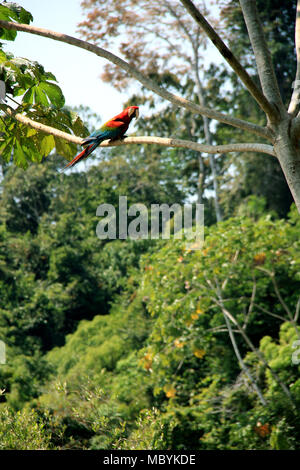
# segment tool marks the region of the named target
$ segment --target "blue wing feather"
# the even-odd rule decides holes
[[[113,139],[117,137],[117,136],[121,134],[120,129],[116,128],[101,130],[101,127],[100,129],[92,133],[91,135],[84,139],[84,145],[88,145],[93,142],[98,142],[98,144],[107,139]]]

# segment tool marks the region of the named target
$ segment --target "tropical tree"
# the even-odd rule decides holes
[[[286,217],[292,201],[292,197],[277,158],[267,160],[263,154],[253,153],[239,153],[226,155],[226,166],[230,169],[224,172],[222,190],[220,197],[224,214],[232,214],[241,201],[250,195],[254,195],[265,198],[267,210],[275,211],[282,217]],[[266,1],[257,0],[257,6],[264,28],[267,44],[270,49],[281,95],[284,103],[288,106],[291,95],[291,82],[290,78],[295,76],[296,68],[296,63],[294,59],[294,36],[296,9],[296,2],[287,3],[283,0]],[[224,111],[235,108],[239,112],[238,116],[245,118],[254,122],[263,124],[265,119],[264,113],[257,107],[255,102],[249,100],[249,95],[236,75],[228,70],[223,63],[217,68],[215,64],[209,69],[211,87],[208,99],[211,104],[217,95]],[[252,74],[253,79],[259,84],[259,78],[257,73],[246,26],[240,8],[239,0],[219,0],[220,6],[220,17],[227,43],[232,51]],[[252,136],[239,133],[233,130],[230,136],[228,126],[218,124],[215,136],[219,144],[225,143],[229,139],[237,141],[242,138],[251,140]],[[224,97],[224,78],[227,92]],[[234,178],[232,178],[232,168],[234,168]],[[261,177],[257,178],[258,173]]]
[[[96,44],[100,42],[107,47],[116,47],[125,59],[139,68],[146,76],[151,77],[163,85],[202,105],[206,106],[205,80],[206,74],[203,64],[203,53],[207,48],[207,38],[197,23],[193,21],[188,12],[184,12],[179,2],[175,0],[165,0],[151,4],[145,1],[137,3],[133,0],[127,0],[120,5],[117,1],[110,2],[109,7],[104,0],[82,1],[83,10],[87,12],[87,19],[79,24],[81,34],[88,40]],[[177,114],[177,123],[175,131],[177,135],[183,130],[186,138],[199,140],[210,145],[215,141],[210,121],[207,116],[202,116],[202,122],[194,115],[186,112]],[[216,220],[221,221],[222,215],[219,200],[219,189],[217,165],[213,154],[209,154],[208,161],[209,165],[205,164],[205,158],[199,151],[197,156],[198,182],[198,202],[203,203],[203,195],[208,177],[208,166],[210,165],[212,185],[214,197]],[[123,71],[109,62],[105,67],[102,79],[123,90],[132,82],[131,77]],[[165,117],[168,113],[168,108],[154,114],[154,120],[160,120],[159,116]],[[152,107],[156,97],[150,93],[147,100]],[[185,125],[180,126],[180,117],[185,121]],[[124,40],[120,43],[118,39],[122,33]],[[144,89],[143,95],[147,97],[147,93]],[[122,25],[126,24],[125,33]]]
[[[300,178],[298,141],[300,133],[299,97],[300,89],[297,85],[300,74],[300,33],[298,18],[296,22],[296,51],[297,59],[296,84],[287,108],[283,102],[274,68],[255,0],[239,0],[254,55],[260,84],[256,83],[242,64],[225,44],[217,32],[208,22],[191,0],[180,0],[184,12],[188,12],[197,25],[201,27],[242,82],[265,116],[265,124],[261,125],[236,117],[231,113],[224,113],[200,103],[199,104],[176,95],[146,76],[137,66],[96,45],[67,35],[29,25],[32,18],[28,12],[12,3],[1,4],[0,12],[1,16],[0,25],[2,38],[14,39],[17,30],[50,38],[82,48],[108,60],[122,69],[156,94],[180,108],[184,108],[197,115],[201,115],[251,133],[262,138],[263,142],[251,142],[231,143],[223,145],[206,145],[187,140],[149,136],[131,137],[112,145],[143,144],[158,144],[171,147],[189,148],[214,155],[218,153],[244,151],[254,152],[258,151],[278,159],[298,209],[300,212]],[[29,160],[36,159],[35,141],[41,142],[40,131],[48,135],[44,150],[44,155],[56,145],[57,149],[63,139],[74,144],[81,144],[81,138],[70,134],[65,130],[75,132],[76,126],[80,128],[79,134],[84,132],[77,119],[62,111],[63,105],[59,91],[52,82],[56,77],[45,73],[43,69],[15,60],[2,52],[2,65],[7,91],[14,96],[24,96],[15,109],[4,103],[0,107],[6,114],[1,130],[6,137],[1,147],[2,155],[9,159],[13,150],[20,165],[25,163],[22,159],[23,151]],[[105,142],[103,146],[113,144]],[[55,108],[49,106],[50,101]]]

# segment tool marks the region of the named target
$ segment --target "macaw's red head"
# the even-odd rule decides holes
[[[137,119],[139,116],[139,107],[137,106],[128,106],[123,112],[127,114],[130,119],[135,118]]]
[[[119,114],[110,120],[108,123],[114,121],[121,121],[129,125],[130,121],[131,123],[132,118],[136,118],[136,120],[139,116],[139,107],[137,106],[130,106],[125,109]]]

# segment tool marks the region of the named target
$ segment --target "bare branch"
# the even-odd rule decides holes
[[[228,317],[225,313],[224,305],[223,305],[221,293],[221,292],[219,287],[217,283],[217,290],[220,301],[222,308],[223,315],[225,320],[229,335],[233,348],[241,368],[244,372],[250,381],[254,389],[258,395],[262,404],[266,406],[267,404],[263,396],[262,392],[254,379],[251,374],[248,368],[243,360],[239,350],[238,345],[237,345],[232,327]]]
[[[71,36],[46,29],[27,25],[0,20],[0,26],[6,29],[21,31],[49,38],[75,46],[84,49],[108,60],[126,71],[146,87],[155,93],[179,107],[183,107],[193,113],[203,115],[224,123],[250,132],[263,137],[273,142],[273,134],[269,129],[219,112],[212,109],[194,103],[181,97],[175,95],[164,89],[148,78],[132,65],[110,52],[90,43]]]
[[[195,6],[191,0],[180,0],[186,9],[200,26],[201,26],[213,43],[230,66],[236,73],[263,111],[269,116],[275,116],[276,111],[249,75],[245,69],[225,44],[213,28]]]
[[[292,313],[288,306],[283,299],[279,290],[279,288],[276,280],[275,273],[261,267],[257,267],[260,271],[265,272],[271,279],[274,289],[275,292],[280,303],[284,310],[287,314],[289,321],[293,326],[299,339],[300,339],[300,332]]]
[[[162,0],[169,13],[174,17],[177,23],[188,39],[190,43],[193,52],[194,60],[191,64],[194,70],[199,104],[202,106],[206,106],[205,97],[202,85],[201,84],[199,72],[199,47],[200,27],[197,28],[197,40],[194,39],[188,27],[181,19],[181,17],[177,11],[171,5],[168,0]],[[212,176],[214,192],[214,202],[217,223],[222,220],[222,213],[219,201],[219,189],[215,159],[215,155],[211,154],[209,156],[209,160]],[[203,120],[205,140],[208,145],[212,145],[212,138],[209,125],[209,120],[206,116],[202,116]],[[203,178],[205,172],[201,172]],[[199,183],[198,190],[200,187]],[[201,186],[203,189],[203,184]]]
[[[264,357],[260,350],[255,347],[249,337],[233,316],[222,304],[222,298],[217,291],[218,297],[218,301],[216,298],[215,301],[216,303],[222,310],[223,315],[227,317],[238,329],[246,343],[255,354],[270,372],[275,380],[280,386],[285,394],[288,398],[294,410],[297,410],[290,392],[285,384],[281,380],[275,371],[268,363]]]
[[[272,317],[280,319],[282,322],[286,322],[286,318],[283,317],[279,315],[273,313],[264,308],[259,305],[255,303],[254,302],[254,306],[258,309],[262,311],[268,315],[272,316]]]
[[[165,6],[168,10],[174,17],[177,21],[180,26],[186,35],[189,39],[192,45],[194,44],[193,38],[189,30],[181,19],[180,17],[172,7],[167,0],[163,0],[163,2]]]
[[[256,0],[239,0],[243,13],[249,36],[256,60],[257,68],[263,92],[266,97],[271,104],[276,105],[280,112],[284,112],[285,111],[274,70],[271,55],[268,47],[265,38],[262,26],[256,6]],[[271,121],[276,120],[278,113],[272,114],[268,114]]]
[[[295,44],[296,48],[297,66],[293,92],[289,106],[288,111],[292,116],[295,116],[299,108],[300,96],[300,0],[298,0],[297,3],[296,19],[295,32]]]
[[[271,145],[256,143],[240,143],[224,145],[206,145],[184,140],[171,138],[164,138],[152,136],[140,136],[138,137],[128,137],[121,141],[111,142],[101,144],[101,146],[118,146],[124,144],[156,144],[168,147],[176,147],[189,149],[210,154],[220,154],[228,152],[260,152],[274,156],[276,156]]]
[[[257,288],[255,276],[253,276],[253,285],[251,297],[247,313],[246,313],[244,321],[243,328],[244,329],[247,327],[248,321],[253,310],[254,303],[256,294],[256,288]]]
[[[164,138],[153,136],[140,136],[136,137],[127,137],[121,140],[112,142],[109,140],[103,141],[100,145],[100,147],[110,147],[134,144],[155,144],[167,147],[185,148],[200,152],[215,154],[230,152],[260,152],[274,156],[276,156],[271,145],[256,143],[240,143],[224,145],[206,145],[191,141],[171,138]],[[35,121],[19,113],[14,113],[13,109],[8,106],[6,108],[7,114],[24,124],[37,130],[66,140],[75,144],[81,145],[83,141],[81,138],[64,132],[57,129]]]
[[[295,323],[297,323],[299,315],[300,309],[300,297],[299,297],[296,307],[296,309],[294,319]]]
[[[233,258],[231,262],[231,270],[226,278],[223,282],[221,288],[222,291],[225,290],[226,287],[229,279],[234,269],[235,265],[236,262],[240,253],[240,252],[239,248],[235,253]],[[224,303],[224,298],[223,301]]]
[[[280,378],[272,367],[268,363],[259,349],[256,348],[249,337],[245,331],[240,325],[236,319],[228,310],[224,305],[224,301],[222,295],[222,291],[220,287],[217,279],[215,277],[215,287],[210,279],[205,279],[208,284],[216,293],[217,297],[214,301],[221,309],[224,317],[231,321],[236,327],[246,343],[258,358],[270,372],[275,380],[280,386],[285,394],[288,398],[294,410],[296,409],[293,399],[286,385],[282,382]]]

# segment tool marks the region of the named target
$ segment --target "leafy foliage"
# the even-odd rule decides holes
[[[300,332],[288,315],[288,311],[294,312],[298,302],[299,282],[299,224],[291,213],[290,222],[274,221],[264,215],[255,222],[245,216],[227,221],[209,229],[203,250],[186,252],[184,242],[172,240],[150,255],[145,255],[139,272],[134,272],[127,280],[127,289],[115,302],[108,316],[97,316],[91,321],[82,321],[75,332],[67,337],[66,345],[52,350],[46,355],[50,368],[56,371],[51,385],[35,402],[40,412],[47,410],[56,417],[58,427],[65,427],[65,437],[55,444],[62,447],[102,449],[116,448],[229,449],[297,449],[299,422],[297,407],[299,403],[298,382],[299,365],[292,361],[293,345]],[[263,405],[244,372],[240,368],[230,343],[221,305],[218,301],[218,284],[221,291],[221,297],[231,315],[243,328],[254,345],[253,351],[235,331],[237,345],[248,369],[263,393],[267,403]],[[291,391],[294,408],[270,370],[275,371]],[[270,369],[266,368],[257,351],[263,355]],[[222,252],[217,248],[222,239]]]
[[[207,158],[198,161],[191,151],[128,148],[122,155],[115,149],[104,152],[101,163],[83,171],[59,176],[56,171],[63,160],[56,154],[44,159],[55,148],[62,157],[72,158],[76,147],[24,126],[7,114],[7,104],[1,104],[1,155],[3,160],[0,205],[0,336],[6,345],[7,363],[0,366],[0,449],[25,449],[299,449],[300,425],[299,350],[294,351],[300,337],[299,318],[300,299],[299,217],[293,207],[287,220],[278,220],[276,212],[286,215],[288,201],[282,210],[280,200],[273,200],[263,191],[251,187],[251,171],[223,157],[218,160],[218,172],[231,174],[232,186],[224,180],[223,189],[239,187],[241,174],[248,183],[239,194],[223,195],[223,207],[228,218],[215,226],[208,200],[204,247],[199,250],[186,249],[186,240],[100,240],[96,237],[97,207],[103,202],[118,206],[119,196],[128,195],[128,206],[139,201],[149,206],[153,203],[185,202],[197,189],[200,199],[199,168],[206,172]],[[17,58],[0,50],[0,79],[5,81],[8,99],[20,100],[14,111],[62,130],[84,136],[87,132],[85,125],[75,112],[64,107],[64,97],[53,75],[36,62]],[[139,131],[194,138],[193,125],[202,130],[202,122],[185,112],[179,116],[172,107],[166,107],[163,113],[155,113],[139,123]],[[208,73],[206,96],[220,109],[232,111],[239,102],[241,112],[257,121],[260,117],[237,85],[232,96],[219,85],[228,79],[228,73],[213,66]],[[174,74],[157,74],[155,66],[173,58],[157,55],[145,66],[148,74],[193,100],[197,100],[194,85],[188,78],[182,86]],[[279,20],[280,32],[265,19],[268,38],[281,60],[285,49],[284,20]],[[32,15],[14,3],[0,4],[0,18],[29,23]],[[224,126],[218,126],[216,135],[220,143],[232,137]],[[107,20],[113,37],[123,25],[109,16]],[[148,96],[137,98],[154,110],[157,104]],[[30,166],[26,173],[10,164],[11,156],[19,167],[26,168],[29,162],[44,164]],[[236,18],[236,1],[231,1],[228,12]],[[131,11],[128,20],[139,36],[134,15]],[[15,33],[2,30],[3,39],[15,39]],[[131,2],[126,2],[117,13],[122,18]],[[280,47],[273,43],[273,34],[279,34]],[[233,29],[242,32],[244,27],[238,20]],[[130,56],[131,48],[124,43],[123,53]],[[273,169],[266,171],[266,187]],[[206,188],[212,189],[208,178]]]
[[[46,72],[43,66],[37,62],[24,58],[15,57],[10,53],[3,52],[1,44],[0,55],[0,78],[5,84],[7,100],[12,101],[13,108],[9,108],[13,114],[7,114],[7,103],[0,103],[0,133],[1,137],[0,146],[0,154],[4,162],[10,162],[12,156],[16,166],[26,169],[31,161],[39,163],[55,148],[59,154],[69,159],[73,158],[77,146],[60,138],[48,135],[20,123],[14,119],[14,114],[20,113],[37,122],[46,124],[69,133],[84,137],[88,132],[82,121],[76,113],[64,108],[65,100],[62,92],[57,83],[56,77],[50,72]],[[0,5],[0,19],[28,23],[33,19],[30,13],[16,3],[6,2]],[[17,32],[11,30],[1,29],[0,37],[7,40],[15,40]]]
[[[35,412],[30,410],[24,410],[16,413],[15,410],[6,407],[0,409],[0,450],[46,450],[50,448],[50,436],[43,423]]]
[[[0,5],[0,19],[8,21],[15,21],[19,23],[28,24],[33,20],[31,13],[26,10],[18,4],[14,2],[6,2],[1,4]],[[1,27],[0,31],[0,35],[1,39],[8,40],[13,40],[16,38],[17,32],[12,30],[2,29]]]

